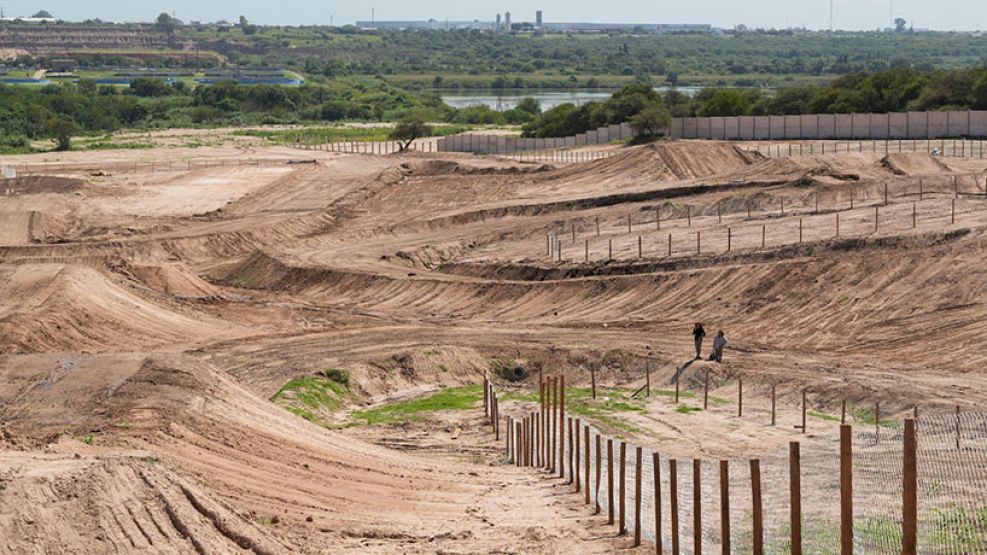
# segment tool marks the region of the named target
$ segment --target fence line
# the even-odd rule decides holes
[[[790,442],[790,449],[751,459],[681,460],[610,437],[565,410],[564,378],[539,381],[539,410],[522,417],[500,416],[495,386],[485,377],[485,413],[497,430],[503,422],[508,432],[504,461],[518,466],[540,468],[553,474],[557,462],[560,477],[576,492],[594,515],[605,509],[609,524],[617,524],[619,533],[628,532],[635,546],[643,540],[653,543],[660,554],[670,547],[673,553],[851,553],[882,554],[917,553],[956,554],[987,553],[987,412],[970,412],[954,415],[928,415],[902,422],[878,420],[876,429],[840,425],[840,440],[809,444],[813,449],[803,451],[799,442]],[[549,422],[568,423],[553,428]],[[560,450],[551,451],[558,440]]]
[[[318,143],[313,141],[305,142],[299,139],[295,142],[287,144],[294,148],[327,152],[374,155],[388,155],[404,152],[433,153],[438,152],[457,152],[440,150],[434,141],[414,142],[405,150],[401,150],[401,143],[394,141],[351,141]],[[608,158],[616,155],[615,151],[593,151],[562,149],[540,149],[536,150],[520,150],[508,152],[494,152],[484,153],[490,156],[522,162],[535,162],[579,163]]]
[[[901,186],[893,189],[886,184],[850,185],[848,199],[844,200],[839,190],[831,194],[828,205],[823,203],[818,192],[796,197],[752,198],[735,197],[721,200],[714,205],[659,206],[643,209],[646,219],[634,221],[629,212],[624,223],[616,223],[608,227],[622,231],[601,233],[599,218],[580,226],[573,222],[562,223],[562,230],[546,234],[546,255],[553,261],[591,262],[597,260],[610,261],[629,253],[629,258],[672,257],[677,255],[720,254],[746,249],[761,249],[795,245],[807,242],[855,236],[870,236],[883,230],[917,228],[919,222],[932,218],[952,225],[966,216],[985,213],[982,200],[987,200],[987,183],[980,189],[980,174],[946,176],[942,179],[921,177],[902,180]],[[768,228],[774,231],[784,227],[790,240],[767,242]],[[709,226],[691,231],[694,221],[707,220]],[[740,221],[724,222],[725,218],[742,216]],[[615,239],[628,239],[615,245]],[[646,245],[645,237],[653,238]]]
[[[821,141],[805,141],[759,144],[747,148],[747,152],[755,152],[764,156],[777,158],[798,156],[861,153],[890,154],[902,154],[922,152],[931,154],[934,150],[938,152],[938,156],[964,158],[985,159],[985,140],[947,139],[886,139],[884,140]]]

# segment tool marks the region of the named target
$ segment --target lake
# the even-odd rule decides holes
[[[524,98],[531,97],[539,101],[543,110],[548,110],[564,103],[572,103],[578,106],[591,101],[605,100],[611,97],[615,90],[588,89],[578,89],[558,91],[532,90],[521,89],[493,90],[480,89],[476,90],[437,91],[445,103],[455,108],[463,108],[475,105],[485,105],[495,110],[504,111],[514,108]],[[699,91],[700,87],[677,87],[678,91],[690,96]],[[663,93],[671,89],[667,87],[656,87],[656,91]]]

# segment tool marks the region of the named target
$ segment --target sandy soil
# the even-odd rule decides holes
[[[480,411],[437,413],[411,425],[324,429],[267,401],[285,382],[330,367],[350,370],[353,408],[479,381],[494,357],[510,357],[546,372],[565,372],[569,385],[586,386],[594,367],[602,384],[638,388],[648,361],[655,386],[667,389],[678,372],[690,392],[700,391],[704,370],[714,371],[713,396],[733,400],[738,376],[745,378],[745,416],[725,402],[702,414],[679,414],[664,395],[650,399],[647,412],[626,415],[636,441],[682,456],[740,456],[773,450],[792,438],[801,388],[809,388],[811,410],[833,414],[842,398],[864,407],[880,400],[887,414],[983,405],[984,253],[987,248],[987,204],[979,191],[987,162],[867,153],[768,159],[728,143],[679,142],[623,149],[608,160],[553,166],[458,154],[365,156],[240,145],[12,157],[4,163],[56,166],[55,175],[0,187],[0,452],[0,553],[164,552],[336,553],[343,549],[361,552],[605,553],[629,548],[556,479],[501,464],[500,446],[480,426]],[[728,331],[731,341],[724,365],[690,362],[692,321]],[[772,429],[764,416],[772,384],[777,387],[783,420]],[[808,436],[831,438],[833,422],[814,417]],[[551,233],[563,242],[563,261],[550,260],[545,245]],[[955,175],[963,192],[955,221],[950,220]],[[701,255],[688,248],[697,230],[704,235]],[[663,248],[669,232],[680,246],[669,257]],[[873,232],[873,205],[880,205],[883,225]],[[536,386],[531,379],[507,386],[525,392]],[[214,167],[190,167],[186,159],[214,161]],[[600,364],[610,354],[624,361],[619,367]],[[830,232],[837,213],[841,215],[841,237]],[[524,403],[506,403],[505,412],[528,410]],[[637,258],[638,236],[647,249]]]

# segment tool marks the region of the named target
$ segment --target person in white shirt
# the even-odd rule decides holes
[[[713,349],[709,359],[711,361],[715,361],[719,363],[722,363],[723,350],[728,341],[723,331],[720,330],[713,340]]]

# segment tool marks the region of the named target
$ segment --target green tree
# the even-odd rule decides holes
[[[421,114],[414,114],[407,116],[398,123],[389,135],[390,139],[401,142],[401,151],[407,150],[416,139],[430,135],[432,132],[432,128]]]
[[[166,13],[162,12],[156,19],[156,27],[161,30],[168,33],[174,32],[175,28],[181,25],[181,21]]]
[[[141,97],[154,97],[167,96],[169,92],[168,88],[161,79],[142,77],[133,80],[130,84],[130,92],[135,95]]]
[[[51,13],[45,10],[40,10],[32,16],[33,18],[42,19],[53,19],[54,17]]]
[[[45,132],[52,140],[56,145],[56,150],[61,151],[68,151],[71,147],[71,138],[76,135],[81,131],[80,127],[72,120],[57,116],[53,116],[46,121],[45,126]]]
[[[520,101],[516,107],[516,109],[534,115],[540,114],[542,111],[541,105],[537,99],[529,97],[525,97]]]
[[[632,129],[638,137],[656,137],[662,134],[669,126],[671,119],[668,109],[659,104],[651,104],[629,120]]]
[[[972,91],[973,99],[972,108],[978,110],[987,110],[987,70],[983,71],[981,76],[975,84]]]

